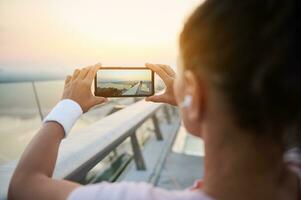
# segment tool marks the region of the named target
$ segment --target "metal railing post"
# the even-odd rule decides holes
[[[141,152],[141,151],[138,141],[136,133],[136,131],[135,131],[131,134],[130,139],[131,137],[131,143],[133,151],[134,160],[136,165],[137,170],[145,170],[146,168],[143,156]]]
[[[139,97],[134,97],[134,102],[138,102],[140,99]]]
[[[171,109],[172,109],[172,113],[173,115],[177,115],[177,108],[174,106],[172,106]]]
[[[154,126],[154,130],[157,140],[163,140],[163,138],[159,124],[158,119],[155,113],[152,117],[152,119]]]
[[[168,109],[167,106],[163,106],[164,113],[168,124],[172,123],[171,122],[171,117]]]
[[[43,121],[44,118],[43,115],[39,99],[37,92],[36,85],[35,87],[35,83],[36,82],[32,81],[32,85],[35,99],[38,109],[41,121]]]
[[[112,114],[116,112],[125,108],[127,106],[125,105],[114,105],[113,109],[108,113],[108,115]]]

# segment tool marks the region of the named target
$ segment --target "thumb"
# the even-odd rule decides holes
[[[93,102],[94,106],[100,104],[107,102],[108,102],[108,99],[104,97],[102,97],[94,96],[94,104]]]
[[[165,102],[166,98],[165,100],[165,95],[163,94],[161,95],[157,95],[146,97],[145,101],[146,99],[146,101],[157,102]]]

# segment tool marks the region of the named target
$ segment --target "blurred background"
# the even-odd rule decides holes
[[[64,77],[76,68],[90,65],[100,62],[105,66],[143,66],[145,62],[156,63],[162,63],[170,65],[176,70],[176,62],[178,49],[177,45],[178,37],[184,21],[189,14],[201,1],[193,0],[129,0],[125,1],[119,0],[79,0],[75,1],[67,0],[29,0],[25,1],[9,0],[0,0],[0,166],[17,159],[39,127],[43,119],[61,97]],[[72,131],[76,131],[116,111],[116,107],[129,105],[137,100],[133,98],[126,98],[122,99],[114,99],[106,105],[96,107],[81,118]],[[119,151],[108,159],[110,164],[113,157],[119,159],[121,155],[127,155],[128,144],[124,144]],[[141,126],[140,142],[143,143],[147,138],[149,125]],[[164,87],[156,76],[157,91]]]
[[[147,62],[157,62],[175,65],[177,54],[177,36],[186,17],[190,12],[200,1],[192,0],[167,0],[163,1],[157,0],[129,0],[125,1],[117,0],[79,0],[75,1],[67,0],[30,0],[26,1],[8,0],[0,0],[0,54],[1,78],[9,70],[24,71],[33,70],[38,73],[51,69],[53,73],[58,70],[70,72],[66,68],[79,67],[101,62],[105,65],[119,65],[140,66]]]

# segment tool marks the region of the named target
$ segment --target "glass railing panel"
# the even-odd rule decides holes
[[[0,165],[17,158],[21,153],[24,149],[39,127],[41,121],[34,96],[32,83],[1,83],[0,86]]]
[[[55,80],[51,81],[44,81],[21,83],[10,83],[0,84],[0,155],[0,166],[19,157],[28,143],[36,133],[41,125],[42,121],[61,98],[63,90],[64,82],[63,80]],[[111,154],[92,170],[87,177],[91,176],[95,180],[95,171],[101,179],[121,169],[131,156],[132,151],[129,139],[128,139],[119,146]],[[85,127],[116,111],[133,103],[139,99],[129,98],[112,98],[108,104],[96,106],[82,116],[76,123],[71,132],[72,132],[76,132]],[[147,120],[137,131],[138,142],[143,146],[153,131],[153,125],[151,120]],[[69,135],[72,137],[72,133]],[[87,179],[91,181],[91,178]]]
[[[46,116],[57,103],[61,99],[63,91],[64,83],[64,81],[60,80],[56,80],[58,81],[45,81],[35,82],[36,89],[38,98],[40,103],[43,116],[43,118]]]

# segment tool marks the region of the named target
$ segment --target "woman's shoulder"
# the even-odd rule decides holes
[[[138,199],[151,200],[180,200],[184,199],[191,200],[213,200],[205,194],[199,190],[189,191],[191,190],[175,191],[171,191],[155,187],[153,185],[146,183],[122,182],[114,183],[102,182],[104,183],[95,184],[87,186],[80,187],[76,189],[69,195],[68,200],[78,200],[82,199],[91,200],[101,199],[112,200],[117,200],[121,199],[126,200],[134,200]]]

